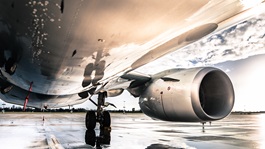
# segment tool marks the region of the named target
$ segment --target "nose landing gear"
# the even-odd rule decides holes
[[[103,144],[108,144],[109,144],[110,140],[111,124],[111,119],[110,114],[108,111],[104,111],[105,103],[105,98],[107,97],[107,93],[105,92],[98,94],[98,102],[97,104],[93,101],[91,99],[89,100],[97,106],[97,110],[96,112],[92,111],[89,111],[87,112],[85,122],[87,130],[86,133],[86,140],[87,144],[94,146],[96,141],[97,145],[97,146],[103,142],[101,141],[103,140],[107,140],[107,143],[105,141],[102,141],[106,143]],[[96,126],[96,122],[98,122],[100,126],[100,133],[99,137],[96,137],[95,130],[94,130]],[[106,134],[102,132],[108,132],[109,135],[104,135],[102,134]],[[107,104],[110,105],[114,105],[112,104]]]
[[[97,110],[96,112],[92,111],[88,111],[86,115],[85,124],[86,122],[86,128],[89,130],[91,130],[95,129],[96,123],[97,121],[100,125],[100,129],[103,129],[105,127],[110,127],[111,123],[111,119],[110,115],[108,111],[104,111],[105,99],[107,97],[107,93],[105,92],[101,93],[99,93],[98,98],[98,102],[97,104],[93,102],[93,103],[97,105]]]
[[[111,140],[111,129],[108,129],[107,127],[103,129],[100,129],[99,136],[96,136],[96,134],[95,130],[86,130],[85,136],[85,140],[86,144],[93,146],[94,147],[95,145],[97,149],[101,149],[102,148],[101,145],[109,145]]]

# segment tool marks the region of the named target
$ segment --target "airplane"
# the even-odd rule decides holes
[[[235,93],[230,79],[222,70],[212,67],[188,68],[190,69],[175,68],[152,75],[136,72],[138,68],[167,54],[184,47],[216,32],[223,30],[247,19],[265,10],[265,2],[261,0],[176,0],[161,1],[147,0],[143,1],[135,0],[56,0],[52,1],[44,0],[1,0],[0,8],[0,97],[4,102],[20,105],[24,107],[49,108],[55,108],[78,104],[91,100],[97,107],[97,111],[87,111],[85,121],[87,130],[93,130],[98,122],[101,127],[108,127],[112,124],[109,112],[104,110],[105,105],[113,104],[105,102],[105,98],[119,96],[125,90],[135,97],[139,97],[139,104],[142,112],[153,118],[168,121],[195,122],[204,122],[218,120],[223,118],[230,114],[234,104]],[[93,95],[98,95],[97,103],[90,99]]]

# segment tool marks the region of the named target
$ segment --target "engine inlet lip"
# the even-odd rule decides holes
[[[191,88],[191,94],[192,106],[195,113],[202,121],[206,121],[217,120],[221,119],[227,116],[230,112],[229,113],[218,116],[214,116],[207,114],[204,110],[201,105],[199,94],[200,86],[202,82],[203,79],[200,78],[203,78],[208,74],[215,71],[219,71],[223,75],[225,75],[225,77],[229,78],[224,72],[216,68],[210,67],[206,67],[208,68],[201,69],[195,77],[193,81],[193,84]],[[233,103],[232,103],[230,111],[232,110],[234,103],[234,90],[229,97],[233,98],[228,100],[232,100]],[[228,84],[232,86],[230,79],[229,80]]]

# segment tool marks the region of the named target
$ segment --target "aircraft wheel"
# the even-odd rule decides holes
[[[93,130],[95,128],[96,124],[96,116],[94,111],[88,111],[86,115],[85,124],[86,122],[86,128],[89,130]]]
[[[108,111],[104,111],[103,114],[103,124],[102,122],[103,126],[104,127],[110,127],[111,123],[111,119],[110,114]]]
[[[91,145],[93,148],[95,145],[96,141],[96,137],[95,130],[86,130],[85,139],[86,144]]]

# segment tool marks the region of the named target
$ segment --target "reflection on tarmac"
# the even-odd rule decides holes
[[[143,114],[112,114],[112,128],[98,129],[91,131],[86,130],[84,121],[85,113],[6,113],[0,115],[0,148],[13,148],[17,149],[26,148],[40,148],[44,149],[53,148],[72,148],[79,149],[83,148],[90,149],[94,148],[101,149],[136,149],[176,149],[183,148],[194,149],[194,148],[234,149],[265,148],[265,114],[241,115],[231,115],[227,118],[223,120],[214,122],[212,124],[206,123],[203,131],[201,123],[173,123],[153,120]]]
[[[265,114],[261,114],[263,115],[259,115],[259,118],[257,123],[261,125],[259,126],[261,126],[259,130],[261,130],[259,132],[259,136],[261,139],[259,147],[262,149],[265,149]]]
[[[104,127],[106,128],[101,128],[100,131],[99,136],[96,136],[96,131],[94,130],[86,130],[85,139],[86,144],[91,145],[92,147],[96,146],[97,149],[102,149],[101,145],[110,145],[111,137],[110,132],[111,134],[111,128],[109,127]]]

